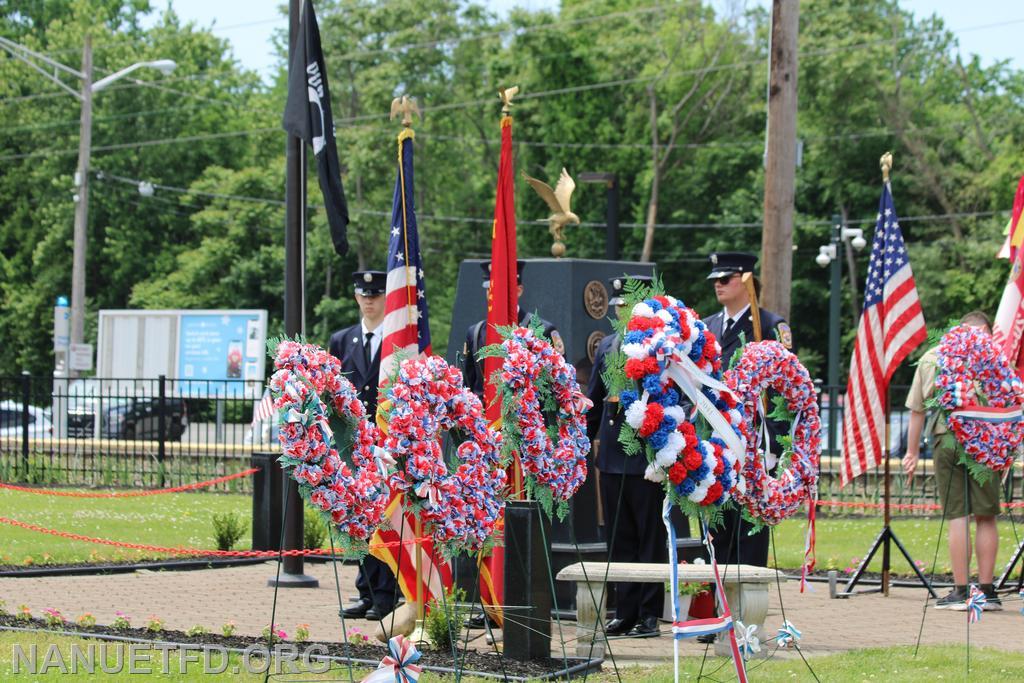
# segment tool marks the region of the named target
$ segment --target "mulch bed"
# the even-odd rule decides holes
[[[495,652],[483,653],[470,650],[458,650],[459,662],[455,662],[451,650],[437,651],[423,648],[419,665],[441,669],[458,669],[465,673],[480,672],[492,675],[522,678],[543,678],[565,669],[565,661],[552,658],[524,662],[508,659]],[[89,627],[67,622],[63,628],[52,628],[41,619],[18,620],[12,615],[0,615],[0,626],[75,632],[83,634],[93,634],[171,643],[199,645],[212,645],[243,650],[255,645],[262,650],[266,648],[266,639],[244,636],[225,636],[214,633],[192,636],[180,631],[168,630],[153,632],[143,628],[117,629],[101,625]],[[376,642],[361,644],[311,641],[299,644],[288,641],[301,649],[311,645],[321,645],[329,656],[364,661],[363,667],[374,667],[387,653],[384,645]],[[580,662],[569,659],[570,667]]]

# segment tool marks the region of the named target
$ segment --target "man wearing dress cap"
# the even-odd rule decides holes
[[[376,413],[384,315],[385,311],[386,272],[369,270],[353,273],[354,296],[361,313],[360,322],[336,332],[329,338],[328,351],[340,360],[342,372],[353,384],[371,420]],[[360,600],[343,611],[346,617],[378,620],[393,611],[398,595],[398,587],[393,574],[386,564],[371,555],[367,555],[357,574],[356,585]]]
[[[636,562],[661,564],[667,561],[667,533],[661,516],[664,493],[662,485],[643,478],[647,463],[643,456],[628,456],[618,438],[625,418],[617,396],[609,396],[602,376],[606,368],[606,356],[620,347],[618,333],[602,338],[595,353],[594,366],[587,389],[587,396],[594,403],[587,415],[589,438],[599,440],[596,465],[600,473],[600,489],[605,528],[609,537],[610,560],[614,562]],[[616,609],[614,619],[607,624],[606,631],[609,636],[655,637],[659,635],[658,618],[663,613],[664,589],[662,584],[620,582],[614,585]],[[624,306],[627,280],[634,280],[649,284],[653,278],[646,275],[623,275],[609,279],[610,306]]]

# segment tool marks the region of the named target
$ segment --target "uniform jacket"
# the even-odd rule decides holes
[[[602,375],[606,368],[605,358],[618,346],[619,337],[616,333],[602,339],[595,354],[594,364],[587,390],[587,395],[594,405],[588,412],[588,434],[591,439],[600,438],[596,464],[600,472],[614,474],[643,475],[648,464],[642,451],[633,456],[627,455],[618,439],[624,420],[624,411],[617,397],[609,397]]]
[[[380,364],[380,346],[371,360],[370,367],[366,367],[363,348],[364,342],[361,322],[336,332],[330,338],[328,347],[330,353],[341,360],[342,371],[355,387],[361,400],[366,407],[368,415],[372,416],[376,413]]]
[[[722,368],[723,372],[728,368],[735,352],[740,346],[742,332],[745,343],[754,342],[753,322],[749,309],[724,338],[722,334],[725,318],[724,311],[720,310],[716,313],[703,319],[705,323],[718,340],[722,348]],[[763,308],[759,308],[762,334],[763,340],[776,340],[780,342],[788,349],[792,349],[792,336],[789,326],[783,318]]]
[[[464,379],[464,385],[469,388],[483,401],[483,378],[484,372],[482,360],[477,359],[477,352],[485,345],[486,327],[486,320],[482,320],[467,328],[463,352],[462,370]],[[554,348],[564,355],[564,347],[559,333],[554,325],[548,321],[540,319],[544,334],[550,339]],[[529,315],[527,311],[520,309],[518,315],[518,323],[523,326]]]

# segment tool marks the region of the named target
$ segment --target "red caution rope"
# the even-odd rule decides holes
[[[273,550],[263,551],[240,551],[203,549],[184,547],[167,547],[118,541],[87,536],[48,528],[0,516],[0,523],[28,530],[78,541],[124,548],[168,554],[195,556],[242,557],[244,558],[261,557],[271,558],[281,556],[332,555],[332,550],[327,548],[277,551]],[[431,539],[426,537],[384,543],[370,543],[370,549],[393,547],[408,544],[421,544]]]
[[[856,509],[882,509],[885,503],[852,502],[832,500],[817,500],[817,507],[855,508]],[[937,504],[909,504],[891,503],[889,509],[910,511],[917,510],[934,511],[941,510],[941,506]],[[1024,508],[1024,502],[1017,502],[1007,503],[1005,502],[1001,503],[1002,509],[1015,509]]]
[[[169,488],[146,490],[104,493],[98,492],[90,492],[68,491],[19,486],[0,482],[0,488],[36,494],[80,498],[117,498],[140,497],[175,493],[213,486],[231,480],[249,476],[258,471],[261,468],[251,468],[237,473],[201,482]]]

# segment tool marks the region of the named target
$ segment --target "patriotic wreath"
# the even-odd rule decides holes
[[[503,362],[493,381],[502,395],[502,417],[503,447],[507,453],[518,450],[531,497],[541,502],[550,515],[555,503],[560,516],[565,515],[567,501],[585,481],[587,474],[586,458],[590,450],[590,442],[586,432],[585,414],[593,404],[582,393],[576,379],[575,371],[543,336],[539,327],[515,327],[501,332],[507,337],[500,345],[493,345],[483,350],[483,355],[502,356]],[[546,428],[542,407],[551,405],[552,401],[557,408],[557,446]]]
[[[280,426],[278,438],[284,450],[278,462],[299,484],[300,495],[340,532],[343,552],[351,548],[350,538],[365,542],[381,523],[388,496],[386,481],[389,464],[383,452],[375,446],[379,438],[378,428],[369,420],[355,388],[341,373],[341,361],[319,347],[284,339],[277,344],[274,356],[275,372],[270,380],[269,387]],[[355,472],[339,455],[329,423],[328,407],[321,397],[326,391],[329,403],[351,433],[351,457]]]
[[[504,507],[503,491],[507,476],[501,465],[501,435],[488,427],[480,400],[463,386],[461,372],[437,356],[403,360],[396,376],[383,392],[388,404],[384,418],[387,424],[387,433],[383,441],[384,450],[396,461],[398,468],[389,481],[392,490],[406,493],[405,497],[419,512],[436,542],[450,549],[480,550],[491,535]],[[469,438],[457,447],[458,466],[451,472],[442,452],[441,439],[444,433],[457,428]]]
[[[769,525],[777,524],[797,511],[804,500],[815,496],[818,479],[821,443],[820,438],[820,420],[814,385],[807,371],[797,358],[777,341],[747,343],[738,362],[724,374],[726,383],[742,401],[746,418],[747,454],[742,467],[742,475],[746,483],[746,491],[736,497],[754,519]],[[792,416],[791,443],[792,460],[777,479],[768,474],[759,440],[754,433],[753,416],[758,415],[762,392],[768,388],[778,392],[784,400],[786,411]],[[762,426],[766,415],[761,410]]]
[[[628,389],[620,394],[626,422],[646,444],[649,463],[644,477],[655,482],[669,481],[665,487],[684,513],[691,514],[724,504],[744,486],[739,470],[745,448],[744,421],[737,399],[721,381],[721,346],[695,312],[671,296],[656,295],[634,304],[623,334],[622,352],[626,358],[624,369],[627,378],[639,384],[639,389]],[[710,424],[712,435],[707,440],[699,437],[695,424],[680,404],[681,390]]]
[[[1024,403],[1024,385],[1006,358],[992,342],[991,336],[980,329],[959,324],[944,335],[937,349],[938,371],[936,382],[938,403],[947,413],[947,426],[972,461],[997,472],[1004,471],[1011,466],[1024,440],[1024,426],[1021,422],[1021,410]],[[988,475],[972,470],[972,474],[983,479]]]

